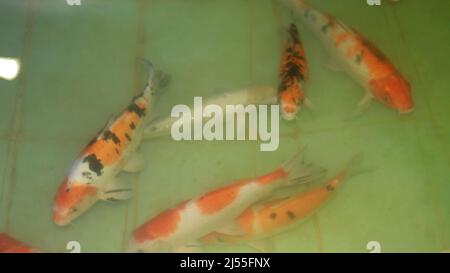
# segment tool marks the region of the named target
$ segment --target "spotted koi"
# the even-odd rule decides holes
[[[361,155],[357,155],[348,163],[347,167],[340,172],[333,178],[323,185],[290,197],[273,200],[254,205],[245,210],[233,223],[233,228],[227,229],[233,231],[227,233],[228,230],[211,232],[199,240],[204,244],[228,244],[247,243],[253,246],[264,245],[255,243],[269,238],[283,231],[291,229],[295,225],[305,220],[312,215],[330,199],[336,190],[342,183],[345,179],[362,172],[360,165],[362,160]]]
[[[306,80],[308,76],[308,66],[303,46],[300,39],[298,30],[295,24],[292,23],[288,29],[289,37],[285,44],[282,56],[279,75],[280,81],[278,88],[278,95],[281,108],[282,117],[286,120],[291,120],[295,118],[297,113],[300,109],[301,105],[305,99],[304,86]]]
[[[307,4],[302,0],[280,0],[293,9],[302,20],[316,35],[321,41],[325,48],[347,72],[366,90],[366,94],[358,105],[358,113],[368,107],[373,97],[388,107],[396,110],[400,113],[410,113],[414,108],[414,104],[411,92],[411,87],[408,81],[380,50],[375,47],[372,43],[360,34],[346,25],[338,19],[317,10]]]
[[[192,245],[193,241],[215,230],[234,219],[248,207],[257,201],[268,196],[277,189],[284,186],[301,183],[307,183],[317,179],[324,174],[324,169],[310,164],[304,163],[299,155],[295,155],[288,163],[265,175],[256,178],[239,180],[228,185],[206,193],[196,198],[181,203],[175,207],[162,212],[143,224],[135,230],[130,241],[128,250],[134,252],[178,251],[186,246]]]
[[[130,185],[122,185],[114,179],[120,171],[136,172],[143,168],[143,158],[136,151],[141,142],[143,130],[148,122],[152,105],[160,76],[153,68],[152,63],[146,62],[149,69],[149,78],[144,90],[132,100],[130,104],[117,116],[111,119],[90,143],[83,149],[78,158],[73,164],[68,175],[64,180],[57,192],[53,209],[53,221],[60,226],[66,225],[86,211],[99,200],[123,200],[130,197],[131,190]]]

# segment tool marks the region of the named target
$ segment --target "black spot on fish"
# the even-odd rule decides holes
[[[356,57],[355,61],[357,64],[361,64],[362,60],[363,60],[364,52],[365,51],[361,51],[360,53],[356,55]]]
[[[300,42],[299,39],[299,35],[298,30],[295,24],[291,23],[291,24],[288,31],[290,35],[292,40],[294,43],[298,43]]]
[[[309,10],[308,9],[304,11],[304,17],[307,18],[308,18],[309,14]]]
[[[110,130],[106,130],[103,134],[103,139],[106,140],[111,140],[116,144],[120,144],[120,140],[115,133],[111,132]]]
[[[75,206],[73,209],[72,207],[72,212],[76,212],[78,210]]]
[[[87,146],[88,146],[88,147],[92,145],[97,141],[97,137],[94,137],[94,138],[90,140]]]
[[[299,79],[304,80],[304,75],[302,75],[301,71],[301,67],[300,67],[296,65],[290,65],[288,68],[287,72],[286,70],[286,76],[290,77],[288,78]]]
[[[326,190],[329,191],[333,191],[335,189],[334,186],[330,185],[327,185]]]
[[[323,33],[327,33],[328,31],[328,30],[332,24],[330,21],[329,23],[328,23],[323,26],[322,26],[321,30]]]
[[[277,218],[277,214],[275,213],[271,213],[270,216],[271,219],[274,220]]]
[[[374,53],[377,58],[381,61],[382,61],[386,60],[386,56],[377,48],[368,40],[364,38],[361,39],[363,39],[362,41],[363,45],[367,47],[370,51]]]
[[[84,172],[83,171],[82,176],[90,180],[92,179],[92,175],[91,172]]]
[[[100,176],[102,174],[101,172],[104,166],[103,165],[100,160],[99,160],[95,154],[90,154],[83,159],[83,163],[87,162],[89,166],[89,169],[97,174],[97,176]]]
[[[288,216],[291,220],[296,218],[296,216],[292,211],[288,210],[287,213]]]
[[[139,106],[134,103],[133,103],[129,105],[127,109],[130,112],[136,113],[139,117],[143,117],[145,114],[145,109],[139,107]]]
[[[126,137],[128,141],[131,141],[131,137],[127,134],[129,133],[125,133],[125,137]]]
[[[72,190],[70,188],[65,188],[67,189],[64,191],[69,192]]]
[[[118,149],[116,147],[115,150],[116,154],[119,154],[120,153]]]
[[[134,123],[132,122],[131,121],[130,125],[129,125],[132,130],[134,130],[136,127]]]

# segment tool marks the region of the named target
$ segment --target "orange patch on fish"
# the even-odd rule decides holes
[[[142,225],[135,231],[133,236],[136,241],[140,243],[149,240],[153,240],[166,237],[171,234],[177,230],[178,224],[181,218],[180,212],[180,208],[178,207],[163,212],[149,221]]]
[[[338,47],[345,41],[350,37],[350,34],[346,32],[342,32],[338,34],[335,39],[335,46]]]
[[[250,208],[246,210],[237,218],[237,222],[241,228],[245,231],[246,234],[248,234],[252,233],[254,228],[253,227],[254,219],[255,215],[253,210],[254,209]]]
[[[259,225],[264,233],[269,233],[278,228],[284,226],[291,224],[298,220],[303,219],[310,214],[324,202],[332,193],[324,187],[322,187],[305,194],[290,198],[275,205],[270,204],[258,211]]]
[[[353,34],[352,39],[353,45],[347,49],[347,57],[353,60],[357,57],[358,54],[363,54],[359,57],[361,57],[361,62],[366,65],[369,70],[371,77],[376,78],[383,77],[395,71],[395,69],[392,64],[388,61],[380,51],[368,41],[357,35]]]
[[[219,211],[226,207],[234,201],[237,197],[242,186],[248,183],[250,181],[247,179],[241,180],[230,185],[207,193],[200,197],[197,202],[197,205],[202,212],[206,214],[211,214]]]
[[[111,139],[104,139],[102,135],[101,135],[92,143],[86,147],[82,154],[84,155],[91,154],[95,154],[102,164],[102,165],[106,166],[114,164],[118,159],[122,153],[127,147],[133,132],[130,126],[131,123],[136,124],[141,120],[137,114],[128,112],[124,112],[121,117],[117,119],[110,129],[111,133],[116,137],[117,137],[120,143],[116,143]]]
[[[70,208],[76,205],[84,196],[89,195],[93,195],[97,194],[97,189],[96,187],[74,181],[69,184],[67,178],[60,186],[57,192],[55,203],[56,206],[62,208]]]
[[[5,233],[1,233],[3,234],[0,234],[0,253],[31,253],[36,252],[38,251],[29,246],[13,238]]]

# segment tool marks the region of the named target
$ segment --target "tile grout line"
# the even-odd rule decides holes
[[[122,248],[126,249],[128,240],[130,235],[129,229],[133,229],[136,225],[138,212],[139,184],[138,174],[134,174],[130,179],[133,186],[133,194],[131,202],[128,203],[125,218],[124,228],[124,232],[122,240]],[[144,58],[146,38],[145,37],[144,16],[144,12],[146,5],[145,0],[139,0],[136,5],[137,11],[137,18],[136,41],[136,46],[134,52],[135,57]],[[132,94],[133,96],[139,88],[139,81],[137,64],[135,64],[135,68],[133,73]]]
[[[314,231],[316,235],[316,246],[320,253],[324,253],[324,245],[323,238],[317,214],[314,214],[312,217]],[[276,20],[278,27],[279,25],[282,30],[283,26],[283,15],[278,4],[277,4],[275,0],[271,1],[272,12],[274,16],[275,22]],[[299,141],[300,138],[294,136],[298,136],[302,133],[299,122],[296,122],[295,130],[291,133],[286,136],[292,136],[292,138],[296,140],[297,149],[301,149],[302,145]],[[280,46],[281,50],[284,50],[284,34],[279,32],[279,38]],[[294,17],[289,20],[294,21]],[[281,134],[280,137],[284,137]]]
[[[427,93],[424,93],[426,108],[427,106],[427,116],[428,120],[431,120],[430,124],[434,130],[434,134],[436,137],[442,149],[446,150],[445,154],[450,163],[450,160],[448,157],[448,148],[445,144],[445,141],[443,141],[437,125],[434,119],[433,111],[428,98]],[[418,134],[419,130],[416,118],[413,123],[414,131],[416,132],[417,140],[419,147],[419,151],[421,155],[421,159],[424,167],[426,176],[429,181],[433,181],[431,173],[427,163],[424,159],[425,159],[425,149],[422,141]],[[439,205],[434,202],[433,205],[435,214],[437,218],[438,224],[437,226],[443,226],[443,213]],[[402,34],[403,33],[398,15],[394,9],[390,14],[398,26],[398,28]],[[417,80],[423,84],[423,82],[420,71],[417,68],[418,66],[413,65]],[[442,243],[447,236],[438,230],[436,229],[435,231],[440,239],[440,243],[442,246]],[[403,41],[406,46],[406,41],[403,34],[401,36]],[[437,189],[433,186],[432,187],[431,192],[434,193]],[[411,63],[416,63],[415,59],[411,59]],[[402,48],[407,48],[408,51],[409,49],[407,46]],[[446,248],[443,245],[442,248]]]
[[[13,196],[17,180],[17,163],[21,129],[22,127],[24,111],[24,102],[27,85],[27,74],[26,70],[22,70],[22,73],[18,81],[17,93],[15,99],[14,114],[11,131],[8,144],[5,171],[2,198],[2,206],[1,210],[4,211],[4,227],[5,231],[9,231],[10,219],[10,213],[13,201]],[[25,5],[26,10],[24,36],[24,47],[21,55],[22,57],[22,63],[29,67],[29,59],[30,59],[33,25],[34,18],[32,0],[28,0]]]

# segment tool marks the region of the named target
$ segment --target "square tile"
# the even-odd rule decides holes
[[[41,1],[35,5],[34,23],[32,33],[32,49],[27,68],[28,72],[23,131],[26,137],[45,139],[53,138],[87,139],[99,130],[111,116],[122,110],[139,90],[134,90],[133,76],[136,57],[133,51],[137,42],[135,27],[136,6],[120,1],[111,1],[106,5],[99,1],[87,2],[80,6],[69,6],[63,1],[56,4],[52,1]]]

